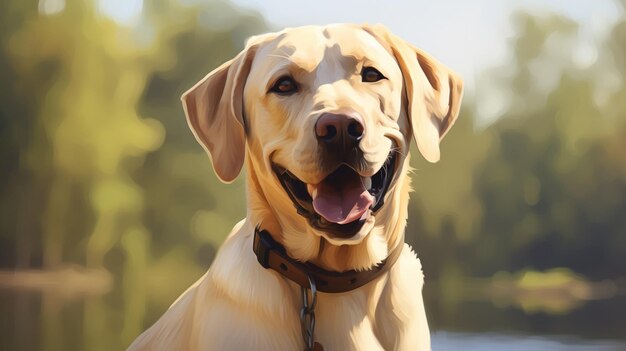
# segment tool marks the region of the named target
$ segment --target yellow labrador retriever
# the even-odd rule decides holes
[[[462,82],[455,74],[425,53],[398,38],[382,26],[337,25],[299,27],[251,38],[241,53],[206,76],[182,97],[189,125],[198,141],[205,148],[220,179],[227,183],[233,181],[246,163],[247,217],[234,227],[207,273],[176,301],[167,312],[129,347],[134,350],[430,350],[429,330],[421,294],[423,282],[420,260],[404,241],[410,186],[409,145],[413,137],[423,158],[434,163],[440,159],[439,143],[458,117],[462,93]]]

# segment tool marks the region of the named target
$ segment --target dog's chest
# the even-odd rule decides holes
[[[374,316],[368,312],[372,310],[369,305],[374,302],[362,291],[340,294],[320,294],[316,310],[315,340],[323,346],[325,351],[338,350],[384,350],[374,332]]]

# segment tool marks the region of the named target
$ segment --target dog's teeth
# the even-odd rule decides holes
[[[317,187],[314,186],[310,184],[307,184],[307,190],[310,195],[314,198],[316,195],[317,191]]]
[[[363,183],[364,187],[368,190],[371,189],[372,185],[372,182],[371,177],[366,177],[364,178],[363,179]]]

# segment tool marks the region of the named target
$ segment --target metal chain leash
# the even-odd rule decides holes
[[[315,313],[315,309],[317,296],[317,290],[315,281],[309,276],[307,275],[311,292],[311,301],[309,304],[309,298],[308,289],[304,287],[301,287],[302,305],[303,306],[300,311],[300,320],[302,333],[305,344],[306,350],[313,350],[314,346]]]

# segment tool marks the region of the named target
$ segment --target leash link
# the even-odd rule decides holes
[[[307,275],[311,294],[309,303],[309,288],[301,287],[302,307],[300,311],[300,316],[301,328],[306,350],[314,350],[315,309],[317,297],[317,289],[315,281],[311,276]]]

